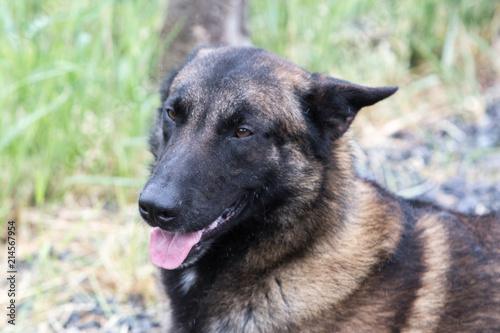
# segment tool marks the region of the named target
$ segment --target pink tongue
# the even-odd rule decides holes
[[[194,245],[198,243],[201,238],[202,232],[201,230],[197,232],[189,233],[174,233],[165,231],[155,226],[151,233],[150,246],[150,258],[154,265],[167,269],[175,269],[181,265]]]

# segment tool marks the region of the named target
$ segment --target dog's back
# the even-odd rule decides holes
[[[387,203],[396,201],[401,210],[395,209],[391,215],[405,214],[404,226],[394,251],[387,260],[381,260],[356,291],[341,305],[331,309],[336,318],[331,322],[332,326],[326,329],[320,325],[311,331],[327,331],[331,328],[338,331],[357,332],[387,332],[391,331],[414,332],[493,332],[500,329],[500,222],[498,215],[491,214],[487,216],[468,216],[445,210],[432,204],[418,201],[406,201],[392,196],[377,185],[361,180],[366,188],[366,201],[375,206],[377,198],[383,197],[383,207],[388,208]],[[308,323],[315,326],[314,319]]]
[[[498,215],[492,214],[485,216],[468,216],[454,212],[444,211],[436,206],[425,206],[419,210],[425,214],[430,210],[433,215],[422,218],[418,221],[424,228],[427,240],[426,251],[427,262],[437,264],[433,274],[428,266],[422,277],[428,276],[427,282],[423,277],[421,290],[425,290],[427,286],[435,286],[440,276],[444,287],[437,295],[442,294],[442,308],[436,308],[435,316],[439,315],[439,323],[436,328],[436,332],[483,332],[500,330],[500,219]],[[433,246],[441,242],[442,246]],[[427,307],[424,301],[421,307]]]

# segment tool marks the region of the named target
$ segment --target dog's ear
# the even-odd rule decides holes
[[[333,78],[321,73],[317,73],[311,75],[312,81],[312,88],[307,98],[307,112],[319,128],[323,137],[327,136],[335,139],[343,135],[349,127],[357,113],[363,107],[372,105],[392,95],[397,91],[398,87],[385,87],[373,88],[356,85],[349,82]]]

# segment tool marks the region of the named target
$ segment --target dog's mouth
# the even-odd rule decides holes
[[[224,212],[208,226],[200,230],[191,233],[171,232],[166,231],[157,227],[153,228],[151,233],[150,250],[150,257],[153,264],[159,267],[171,270],[177,268],[182,265],[190,253],[200,250],[205,242],[215,237],[231,227],[232,221],[241,213],[248,203],[248,196],[245,195],[223,211]]]

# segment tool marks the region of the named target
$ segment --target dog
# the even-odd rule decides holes
[[[359,177],[355,171],[349,128],[359,110],[385,99],[397,91],[396,87],[368,88],[319,73],[312,73],[268,51],[253,47],[200,48],[193,52],[182,66],[167,77],[161,86],[161,103],[150,141],[154,159],[151,175],[139,196],[139,211],[146,223],[152,226],[150,252],[151,261],[161,268],[161,281],[171,303],[171,332],[500,332],[500,215],[466,216],[428,203],[397,197],[373,182]]]

